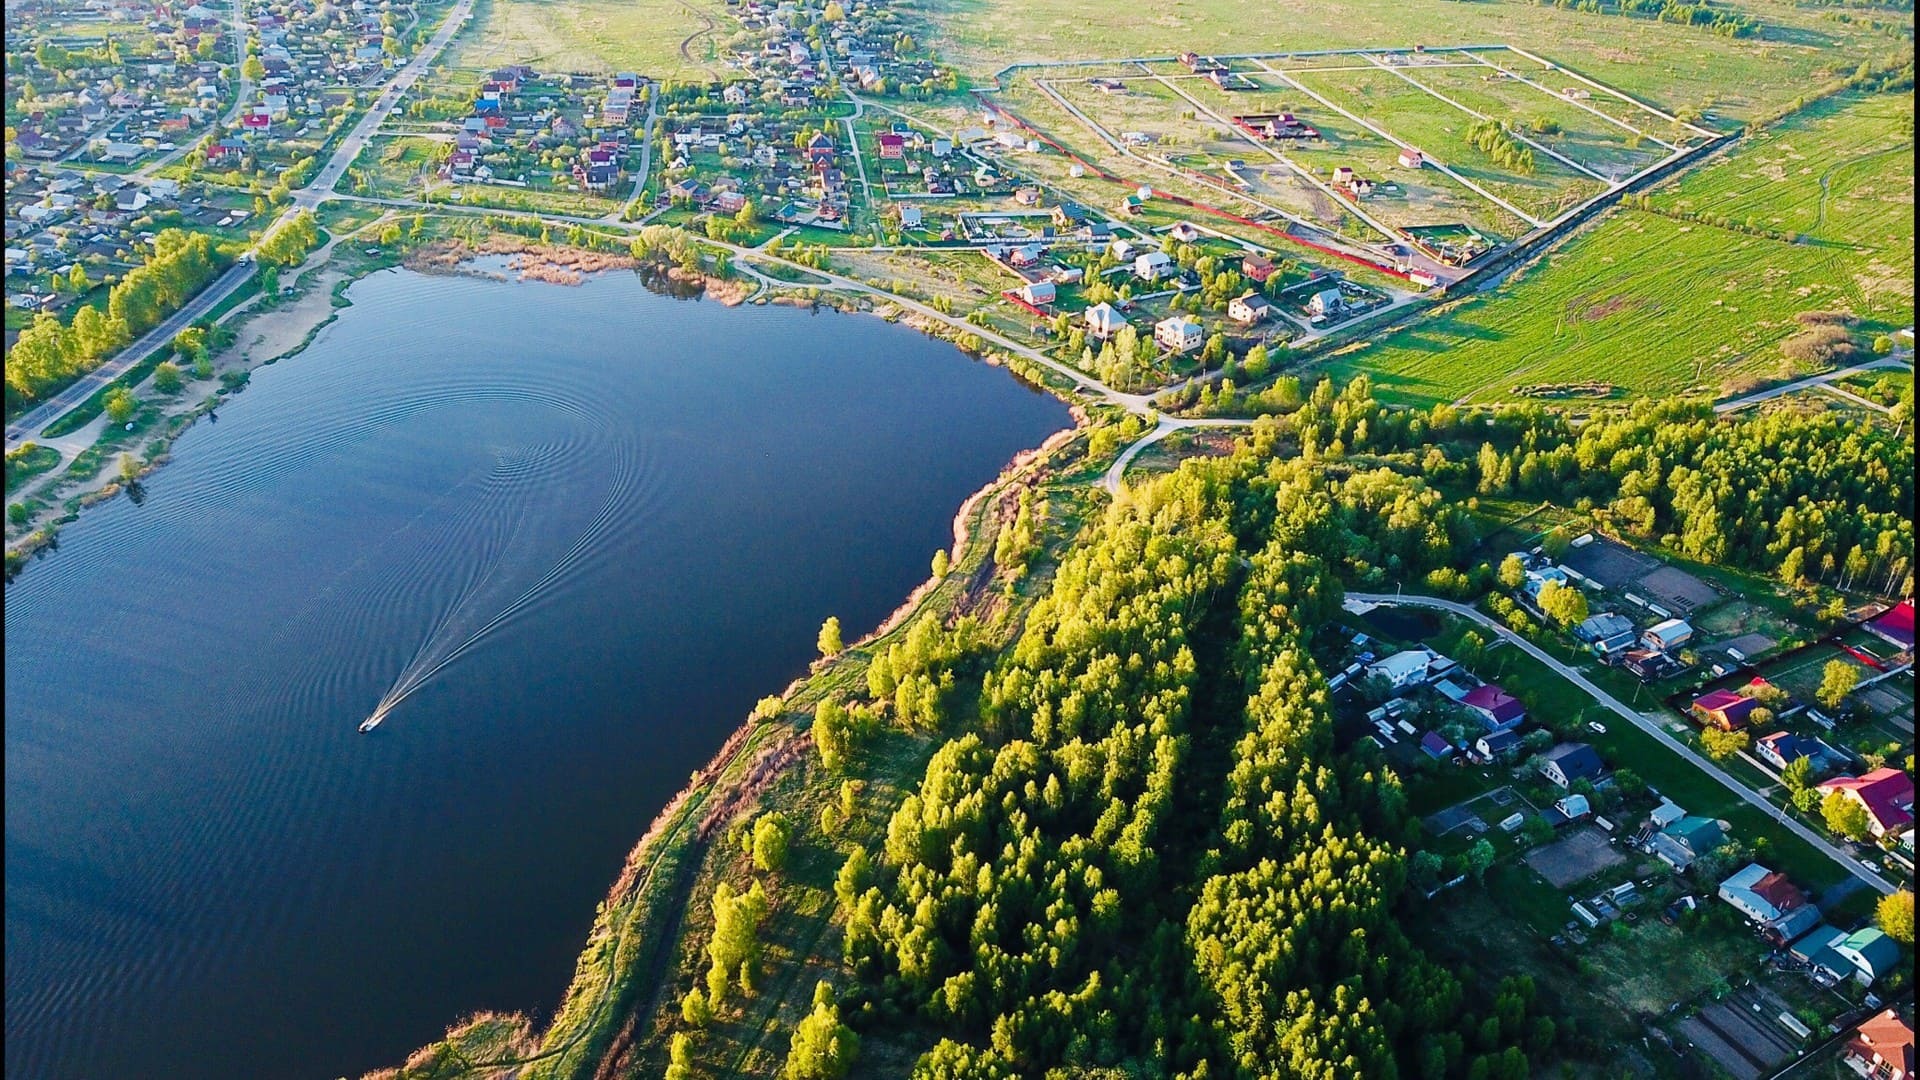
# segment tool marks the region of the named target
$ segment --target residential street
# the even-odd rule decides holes
[[[1896,887],[1820,834],[1791,817],[1667,732],[1661,724],[1635,711],[1594,684],[1580,672],[1564,664],[1488,616],[1467,605],[1427,596],[1355,593],[1347,593],[1347,600],[1368,604],[1417,606],[1444,611],[1472,620],[1544,664],[1696,766],[1745,801],[1758,808],[1786,828],[1842,865],[1849,873],[1884,895],[1894,892]]]

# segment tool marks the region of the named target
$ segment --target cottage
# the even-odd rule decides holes
[[[902,206],[900,210],[900,224],[903,229],[921,228],[923,221],[923,212],[919,207],[911,206]]]
[[[1806,898],[1781,872],[1771,870],[1757,863],[1751,863],[1719,884],[1717,895],[1751,922],[1758,924],[1770,923],[1790,911],[1807,906]]]
[[[1715,690],[1695,699],[1690,706],[1690,711],[1697,722],[1726,731],[1734,731],[1748,726],[1752,714],[1759,704],[1757,700],[1729,690]]]
[[[1648,847],[1651,854],[1665,862],[1677,872],[1684,872],[1699,858],[1724,845],[1728,841],[1724,826],[1715,819],[1689,815],[1676,821],[1651,838]]]
[[[1550,749],[1543,757],[1540,774],[1559,787],[1568,788],[1579,780],[1591,780],[1599,776],[1604,770],[1604,764],[1598,753],[1590,745],[1582,743],[1562,743]]]
[[[1810,903],[1787,911],[1764,924],[1761,931],[1763,939],[1776,948],[1786,947],[1821,924],[1821,916],[1818,908]]]
[[[1308,314],[1317,317],[1327,317],[1338,313],[1344,304],[1341,292],[1336,287],[1317,291],[1308,302]]]
[[[1818,738],[1800,736],[1784,730],[1762,737],[1754,743],[1755,752],[1764,761],[1778,769],[1784,769],[1793,762],[1804,758],[1812,760],[1812,768],[1818,773],[1833,768],[1845,760],[1843,756]]]
[[[1200,230],[1189,222],[1183,221],[1177,223],[1170,228],[1169,233],[1176,241],[1192,243],[1199,240],[1201,236]]]
[[[1420,169],[1424,163],[1424,157],[1419,150],[1407,148],[1401,150],[1398,156],[1398,162],[1401,167],[1412,169]]]
[[[1334,169],[1332,175],[1332,183],[1337,187],[1346,186],[1355,178],[1356,174],[1354,168],[1347,166],[1341,166]]]
[[[1591,616],[1573,629],[1572,634],[1578,640],[1589,643],[1615,637],[1623,633],[1631,634],[1634,629],[1632,621],[1624,615],[1616,612],[1605,612]]]
[[[1037,305],[1049,304],[1053,303],[1056,297],[1056,285],[1050,281],[1029,282],[1018,291],[1021,299],[1030,304]]]
[[[1069,265],[1057,265],[1050,271],[1048,276],[1050,280],[1058,284],[1071,284],[1081,282],[1084,278],[1084,271],[1081,267]]]
[[[1203,329],[1200,323],[1181,314],[1156,323],[1154,333],[1155,341],[1170,352],[1183,353],[1199,348],[1203,341]]]
[[[1103,340],[1110,337],[1126,325],[1126,321],[1116,309],[1105,301],[1086,310],[1084,314],[1088,336]]]
[[[1514,697],[1495,684],[1484,684],[1472,689],[1462,698],[1460,703],[1479,718],[1489,731],[1503,731],[1515,729],[1525,720],[1525,707]]]
[[[805,153],[810,163],[819,164],[831,162],[835,155],[835,147],[832,139],[824,133],[820,132],[813,135],[805,145]]]
[[[1448,743],[1446,739],[1437,733],[1430,731],[1424,734],[1420,742],[1421,750],[1429,757],[1436,760],[1443,760],[1452,756],[1455,749]]]
[[[1263,283],[1273,274],[1276,267],[1269,256],[1259,253],[1249,253],[1242,258],[1241,273],[1252,282]]]
[[[1846,1044],[1841,1059],[1853,1070],[1869,1080],[1912,1080],[1915,1075],[1915,1034],[1911,1024],[1891,1007],[1860,1024]]]
[[[1670,652],[1683,646],[1690,642],[1694,633],[1693,629],[1686,621],[1676,618],[1670,618],[1647,629],[1642,636],[1642,643],[1648,649],[1661,652]]]
[[[1133,263],[1133,273],[1143,280],[1151,282],[1172,274],[1176,268],[1173,261],[1164,251],[1152,250],[1136,256]]]
[[[1882,767],[1859,777],[1836,777],[1818,785],[1819,790],[1827,793],[1838,792],[1859,805],[1866,811],[1870,833],[1877,839],[1913,823],[1914,786],[1911,776],[1899,768]]]
[[[891,160],[902,160],[905,155],[906,140],[902,135],[891,133],[882,133],[876,138],[880,158]]]
[[[1272,313],[1272,305],[1260,292],[1250,291],[1230,301],[1228,308],[1228,316],[1234,321],[1244,326],[1254,325],[1265,320]]]

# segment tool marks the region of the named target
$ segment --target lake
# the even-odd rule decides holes
[[[251,385],[185,434],[141,494],[89,510],[6,591],[6,1070],[9,1077],[336,1077],[391,1064],[480,1008],[548,1013],[559,1001],[600,900],[647,823],[761,698],[805,672],[822,619],[838,614],[851,640],[880,622],[926,574],[960,503],[1021,451],[1071,423],[1064,406],[946,344],[868,316],[669,299],[624,272],[571,287],[385,271],[352,287],[354,304],[300,356],[255,371]],[[384,701],[384,723],[367,735],[355,730]]]

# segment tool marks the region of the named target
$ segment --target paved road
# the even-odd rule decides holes
[[[7,425],[5,447],[9,453],[62,415],[117,378],[243,287],[255,271],[251,247],[246,255],[170,317],[74,383]],[[294,193],[291,204],[260,234],[263,242],[305,209],[310,209],[327,200],[343,174],[396,105],[400,96],[416,82],[466,22],[476,0],[460,0],[428,44],[391,78],[387,86],[310,184]]]
[[[1348,599],[1369,604],[1415,606],[1441,610],[1472,620],[1544,664],[1679,755],[1735,794],[1841,865],[1850,874],[1884,895],[1895,891],[1895,886],[1826,838],[1790,816],[1670,734],[1661,724],[1634,710],[1594,684],[1580,672],[1568,666],[1478,610],[1459,603],[1425,596],[1357,593],[1347,593]]]
[[[1714,406],[1716,413],[1724,414],[1804,390],[1811,389],[1867,371],[1885,368],[1911,368],[1911,349],[1848,367],[1803,379],[1719,403]]]
[[[166,344],[244,285],[253,275],[255,267],[250,262],[235,264],[173,315],[149,331],[112,358],[81,377],[57,394],[15,420],[6,430],[6,450],[11,451],[134,366],[140,360]]]

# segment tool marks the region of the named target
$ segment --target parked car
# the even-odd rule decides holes
[[[1596,721],[1590,721],[1587,726],[1593,732],[1599,734],[1603,734],[1607,733],[1607,728],[1603,723]]]

